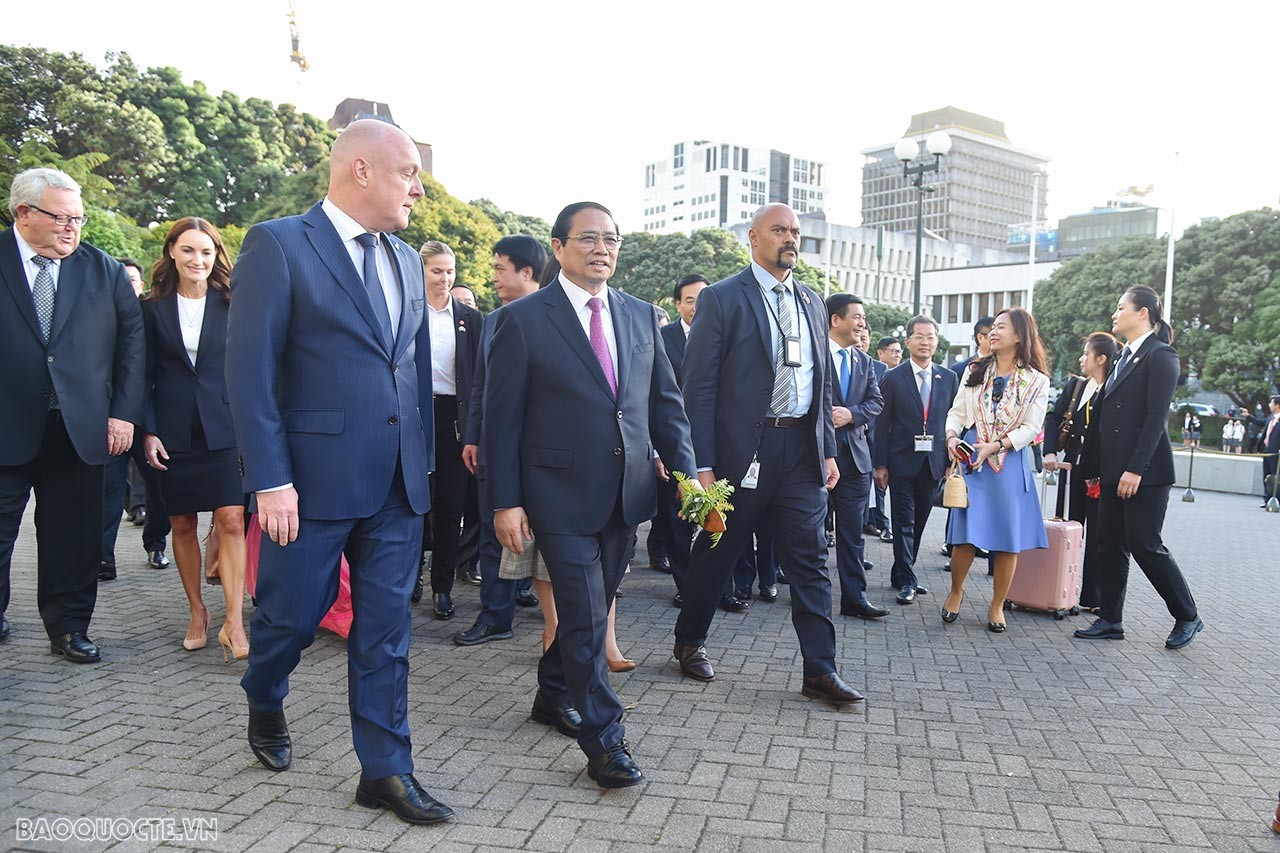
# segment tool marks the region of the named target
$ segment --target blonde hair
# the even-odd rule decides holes
[[[420,249],[420,255],[425,260],[438,255],[446,254],[450,256],[454,256],[454,252],[448,245],[441,241],[435,240],[431,240],[424,243]]]

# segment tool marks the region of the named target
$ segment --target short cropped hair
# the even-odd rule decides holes
[[[905,337],[911,337],[916,326],[924,323],[928,323],[934,327],[935,334],[939,334],[939,326],[935,320],[925,315],[917,315],[909,320],[905,328]]]
[[[64,172],[49,168],[31,168],[18,173],[12,180],[9,196],[8,208],[11,215],[16,216],[18,206],[23,205],[34,207],[39,205],[45,190],[52,188],[72,191],[77,195],[81,194],[81,187],[76,181]]]
[[[825,304],[829,315],[829,319],[839,318],[843,320],[851,304],[862,304],[863,300],[853,294],[845,292],[838,292],[830,295],[827,299]]]
[[[900,342],[895,337],[886,335],[878,340],[876,346],[877,351],[886,349],[894,344]]]
[[[710,285],[711,283],[706,277],[700,274],[691,274],[683,277],[677,282],[673,289],[673,298],[677,303],[680,301],[683,288],[692,284],[701,282]]]
[[[546,252],[542,244],[534,237],[523,234],[504,236],[493,247],[494,254],[505,256],[513,263],[516,273],[525,268],[531,268],[533,280],[539,280],[546,263]]]

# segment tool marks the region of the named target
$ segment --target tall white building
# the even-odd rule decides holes
[[[804,159],[779,151],[705,140],[687,140],[674,143],[669,157],[645,166],[643,230],[658,233],[689,233],[702,228],[718,227],[725,228],[748,220],[761,205],[773,202],[785,202],[799,213],[824,210],[825,206],[824,165],[814,160]]]
[[[910,310],[913,305],[915,250],[915,234],[863,226],[856,227],[828,222],[821,213],[799,216],[801,231],[800,255],[806,263],[827,273],[836,280],[839,289],[856,294],[866,301]],[[922,267],[926,271],[1015,262],[1019,256],[1007,251],[977,247],[929,237],[924,237]],[[741,243],[748,246],[749,221],[729,227]],[[805,282],[823,293],[823,282]]]

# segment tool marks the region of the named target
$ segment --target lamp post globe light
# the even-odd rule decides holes
[[[913,315],[919,315],[921,310],[922,237],[923,231],[923,206],[924,194],[936,191],[931,187],[923,186],[924,173],[940,171],[941,158],[950,152],[952,141],[950,136],[942,131],[935,131],[927,137],[925,143],[926,151],[933,156],[933,162],[923,162],[914,166],[910,164],[919,156],[919,145],[915,140],[908,138],[900,139],[894,148],[895,155],[903,164],[903,177],[909,179],[917,191],[916,239],[915,266],[913,298]]]

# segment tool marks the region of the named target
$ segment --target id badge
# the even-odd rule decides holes
[[[757,488],[758,484],[760,469],[760,464],[754,456],[740,484],[741,488],[753,490]]]
[[[789,367],[801,367],[801,343],[798,336],[792,336],[785,339],[785,357],[784,364]]]
[[[917,435],[914,440],[915,452],[931,452],[933,448],[934,444],[933,436],[927,434],[923,435]]]

